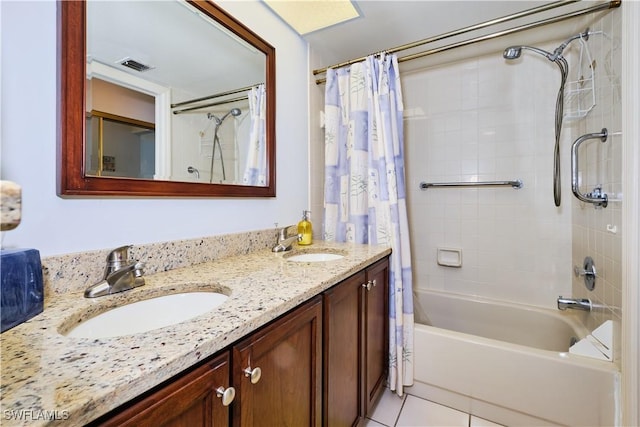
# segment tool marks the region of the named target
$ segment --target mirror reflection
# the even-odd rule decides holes
[[[155,169],[155,129],[154,124],[93,110],[87,118],[86,131],[86,154],[87,174],[94,176],[117,176],[146,179],[154,179]]]
[[[237,185],[267,186],[266,107],[266,55],[261,52],[194,7],[182,1],[148,2],[111,2],[88,0],[86,10],[86,60],[85,108],[86,112],[85,171],[86,176]]]

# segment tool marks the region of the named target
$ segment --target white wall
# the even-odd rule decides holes
[[[87,91],[86,110],[88,113],[94,110],[151,123],[155,123],[155,101],[154,97],[96,77],[97,78],[88,79],[84,82],[89,87]]]
[[[301,38],[282,23],[259,1],[224,1],[219,4],[276,48],[277,62],[276,127],[277,149],[277,197],[272,199],[62,199],[56,195],[56,3],[52,0],[36,2],[0,2],[2,27],[1,179],[18,182],[23,188],[23,213],[21,225],[15,230],[3,233],[3,247],[37,247],[43,256],[114,247],[129,243],[139,244],[228,233],[273,227],[273,223],[290,224],[297,222],[301,210],[307,207],[308,190],[307,167],[308,110],[307,87],[308,83],[307,48]]]
[[[310,199],[309,204],[311,211],[311,220],[313,225],[314,239],[322,239],[323,234],[324,204],[324,161],[325,147],[323,123],[321,119],[324,109],[324,98],[325,84],[317,85],[315,76],[309,83],[309,101],[311,114],[309,120],[309,160],[310,182],[309,195]],[[310,56],[310,70],[317,69],[326,66],[328,62],[311,49]]]
[[[622,84],[625,89],[622,93],[623,161],[623,184],[625,199],[623,206],[623,288],[622,303],[623,311],[622,334],[622,397],[622,425],[640,425],[640,366],[638,362],[640,351],[640,268],[638,261],[640,257],[640,178],[640,122],[638,118],[640,114],[640,58],[637,54],[640,49],[640,2],[627,2],[622,4],[622,32],[623,38],[622,61]]]

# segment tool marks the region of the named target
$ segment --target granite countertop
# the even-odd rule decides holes
[[[389,247],[319,242],[305,249],[299,247],[283,255],[263,250],[145,276],[146,285],[123,293],[88,300],[80,293],[61,294],[47,300],[43,313],[1,335],[2,360],[0,389],[3,426],[61,424],[68,426],[82,425],[117,407],[215,353],[300,304],[390,253]],[[215,290],[230,295],[226,302],[209,312],[186,322],[148,332],[126,336],[100,339],[70,338],[61,334],[74,323],[108,308],[163,294],[197,290]],[[343,253],[345,258],[328,262],[306,263],[286,261],[291,254],[319,250]]]

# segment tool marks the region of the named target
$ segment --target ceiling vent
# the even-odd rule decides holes
[[[154,67],[149,66],[130,58],[126,58],[118,63],[124,66],[132,69],[139,72],[144,72]]]

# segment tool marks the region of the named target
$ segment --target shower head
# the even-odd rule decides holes
[[[216,125],[220,126],[225,119],[230,115],[232,115],[236,117],[240,115],[242,111],[238,108],[233,108],[229,111],[226,114],[220,118],[211,113],[207,113],[207,118],[215,120],[216,124]]]
[[[574,40],[579,39],[588,40],[590,33],[588,28],[583,32],[570,37],[566,40],[553,51],[553,54],[542,49],[530,46],[511,46],[504,50],[503,55],[503,59],[511,60],[519,58],[522,53],[522,49],[530,50],[544,56],[552,62],[566,62],[562,55],[563,50]]]
[[[511,60],[516,59],[520,57],[522,52],[522,47],[518,46],[512,46],[507,48],[506,48],[503,53],[503,57],[504,59]]]

